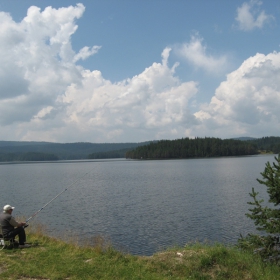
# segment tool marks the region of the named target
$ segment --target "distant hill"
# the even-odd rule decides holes
[[[54,144],[51,142],[43,142],[27,141],[0,141],[0,149],[1,147],[5,147],[10,146],[8,147],[15,146],[28,146],[39,145]]]
[[[257,139],[247,141],[250,142],[257,145],[257,146],[260,151],[271,152],[275,154],[279,154],[280,152],[280,137],[271,136],[269,137],[264,137]]]
[[[97,152],[93,153],[88,156],[89,159],[99,159],[116,158],[125,158],[126,153],[132,149],[133,148],[125,148],[125,149],[109,151],[105,152]]]
[[[125,157],[136,158],[147,158],[146,156],[151,154],[151,150],[157,150],[151,158],[203,157],[225,155],[255,154],[261,151],[267,152],[280,153],[280,137],[271,136],[262,138],[242,137],[232,139],[206,138],[202,142],[201,138],[196,138],[197,142],[193,142],[192,139],[184,138],[186,139],[151,141],[135,143],[90,143],[86,142],[68,143],[60,143],[28,141],[0,141],[0,162],[13,161],[37,161],[60,160],[92,159],[111,158],[121,158]],[[140,150],[145,151],[144,156],[139,154]]]
[[[42,158],[48,158],[52,157],[60,160],[87,159],[91,155],[98,153],[100,159],[103,152],[106,154],[105,158],[108,157],[108,153],[113,151],[117,151],[124,150],[123,157],[127,150],[135,148],[149,143],[151,142],[131,143],[99,143],[101,144],[81,142],[75,143],[62,143],[40,142],[18,141],[0,141],[0,161],[4,161],[15,160],[21,160],[21,158],[30,158],[30,153],[31,153],[38,158],[38,154],[40,154]],[[93,155],[91,158],[95,158]]]

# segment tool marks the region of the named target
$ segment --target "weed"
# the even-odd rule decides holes
[[[116,250],[108,240],[101,236],[96,236],[86,240],[82,244],[75,236],[71,236],[71,241],[66,242],[62,240],[50,237],[44,234],[44,227],[37,225],[27,228],[28,239],[34,246],[22,250],[16,249],[0,251],[0,279],[49,279],[53,280],[60,279],[146,279],[156,280],[169,279],[197,279],[206,280],[212,279],[261,280],[275,280],[279,278],[280,268],[272,264],[266,264],[257,256],[249,252],[243,252],[234,247],[229,247],[219,244],[205,244],[197,243],[189,244],[182,248],[172,248],[149,257],[141,256],[135,256]]]

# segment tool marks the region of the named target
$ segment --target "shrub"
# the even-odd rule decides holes
[[[254,207],[249,209],[250,213],[247,213],[246,216],[253,220],[256,226],[256,229],[262,233],[260,234],[248,234],[245,238],[241,236],[238,242],[239,247],[246,249],[252,249],[266,260],[279,262],[280,258],[279,235],[280,237],[280,211],[279,207],[280,201],[280,155],[274,159],[277,161],[271,164],[267,162],[264,172],[261,173],[263,179],[256,179],[259,183],[266,186],[268,195],[268,201],[264,204],[264,199],[258,199],[258,192],[255,192],[254,187],[249,195],[253,198],[253,202],[248,202],[248,204]]]

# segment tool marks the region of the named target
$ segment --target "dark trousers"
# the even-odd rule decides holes
[[[6,234],[5,233],[5,238],[14,238],[17,234],[19,238],[19,243],[20,245],[24,245],[26,241],[26,236],[25,231],[23,227],[18,227],[11,231]]]

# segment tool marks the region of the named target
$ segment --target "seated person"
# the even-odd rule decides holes
[[[26,236],[25,232],[24,227],[27,224],[24,222],[17,222],[13,216],[11,215],[13,211],[14,207],[13,207],[9,205],[5,205],[3,208],[3,212],[0,215],[0,223],[2,231],[2,235],[6,238],[14,239],[17,234],[19,238],[19,248],[27,248],[31,246],[27,244],[25,244],[26,240]]]

